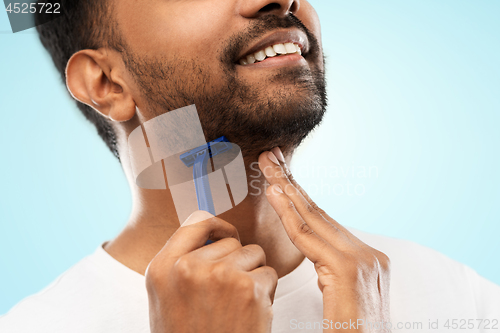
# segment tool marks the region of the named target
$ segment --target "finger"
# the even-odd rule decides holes
[[[271,185],[279,185],[286,195],[293,203],[297,211],[303,219],[314,231],[328,242],[344,250],[355,246],[353,242],[338,227],[327,220],[315,209],[310,204],[300,192],[290,181],[285,174],[281,165],[276,163],[278,160],[272,152],[265,152],[259,158],[259,164],[263,166],[265,177]]]
[[[326,218],[326,217],[330,218],[326,212],[318,207],[315,202],[311,199],[305,190],[297,183],[292,174],[286,163],[282,153],[279,147],[274,147],[271,151],[278,159],[282,168],[283,168],[285,175],[288,179],[291,184],[298,190],[310,205]]]
[[[204,211],[196,211],[187,219],[177,231],[173,234],[159,253],[158,256],[162,257],[165,256],[176,260],[176,259],[205,245],[207,239],[217,240],[230,237],[237,239],[239,242],[239,236],[235,227],[222,219],[215,217],[209,213]]]
[[[272,305],[274,301],[275,294],[278,281],[278,275],[276,271],[272,268],[268,266],[259,267],[248,273],[258,284],[261,289],[261,292],[265,295],[269,295],[270,300]]]
[[[234,238],[230,237],[229,238],[225,238],[211,244],[204,246],[185,255],[190,256],[192,255],[198,257],[196,258],[202,261],[218,260],[223,258],[235,251],[242,248],[242,246],[240,242]]]
[[[339,260],[340,252],[319,235],[303,220],[302,216],[298,213],[294,204],[282,190],[280,185],[276,184],[268,188],[266,192],[268,200],[275,210],[279,217],[292,243],[307,257],[314,263],[324,263],[329,260]]]
[[[353,242],[360,246],[366,245],[348,230],[341,224],[331,217],[313,201],[304,189],[298,183],[291,172],[286,163],[281,164],[281,165],[287,178],[292,185],[298,190],[313,209],[317,211],[324,219],[328,221],[339,229]],[[276,148],[272,150],[274,152]],[[280,149],[277,147],[278,151]]]
[[[266,256],[264,250],[258,245],[254,244],[250,244],[240,248],[226,256],[223,260],[229,265],[243,271],[251,271],[261,266],[266,266]]]
[[[276,157],[279,163],[280,168],[279,171],[284,174],[283,177],[287,179],[285,184],[289,188],[285,188],[285,192],[289,195],[289,192],[293,190],[292,187],[301,194],[302,198],[308,203],[303,206],[306,211],[314,211],[314,213],[322,216],[324,220],[328,221],[332,225],[343,232],[350,241],[357,245],[363,247],[368,246],[360,240],[349,231],[343,226],[331,217],[323,210],[311,199],[307,193],[297,182],[294,178],[293,175],[285,162],[283,155],[279,147],[272,148],[272,152]],[[299,209],[299,213],[303,213],[304,209]]]

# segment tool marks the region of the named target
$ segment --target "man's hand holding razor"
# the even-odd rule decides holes
[[[274,269],[266,265],[265,252],[256,244],[241,246],[236,228],[230,224],[206,212],[200,211],[193,214],[174,234],[148,267],[146,278],[150,304],[150,320],[152,333],[225,332],[258,333],[271,331],[272,307],[278,276]],[[259,166],[269,184],[266,194],[269,202],[277,213],[291,241],[315,266],[318,277],[318,285],[323,294],[323,319],[332,325],[323,331],[368,332],[368,326],[345,326],[360,320],[375,322],[389,322],[389,303],[390,263],[387,256],[362,242],[318,207],[292,177],[279,147],[263,153],[259,156]],[[215,240],[214,244],[204,245],[208,239]],[[335,323],[340,323],[340,329],[335,329]]]

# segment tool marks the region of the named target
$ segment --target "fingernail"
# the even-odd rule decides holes
[[[277,184],[275,185],[274,186],[274,190],[279,193],[283,193],[282,187],[278,184]]]
[[[208,219],[213,217],[215,216],[210,213],[202,210],[199,210],[194,212],[181,224],[181,228],[182,227],[194,224]]]
[[[272,149],[272,151],[279,161],[283,163],[286,163],[284,156],[280,148],[278,147],[276,147]]]
[[[271,161],[277,165],[280,165],[278,160],[276,156],[272,153],[274,152],[268,152],[268,157]]]

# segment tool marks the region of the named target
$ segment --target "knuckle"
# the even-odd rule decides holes
[[[174,274],[176,275],[183,280],[188,280],[192,279],[194,275],[193,262],[184,256],[182,256],[174,263],[173,270]]]
[[[266,275],[267,274],[269,277],[269,283],[273,286],[275,287],[277,285],[279,277],[278,274],[274,268],[267,266],[266,266],[263,268]]]
[[[385,269],[381,260],[377,253],[368,252],[361,257],[357,263],[358,269],[358,276],[364,279],[368,279],[374,276],[378,276],[380,271]]]
[[[365,263],[365,264],[367,268],[370,272],[378,272],[379,270],[379,261],[377,257],[377,256],[372,254],[370,257],[369,255]]]
[[[208,228],[210,231],[209,238],[213,237],[216,231],[221,230],[225,230],[229,231],[229,233],[234,235],[238,235],[238,233],[237,228],[233,225],[221,219],[216,217],[213,217],[203,222],[208,224]]]
[[[313,214],[317,215],[316,214],[318,213],[316,209],[315,209],[313,205],[309,204],[307,204],[306,207],[307,212]]]
[[[240,290],[253,291],[255,287],[255,281],[251,278],[249,277],[239,278],[238,286]]]
[[[289,237],[290,237],[291,242],[295,244],[297,240],[301,237],[307,236],[308,235],[312,235],[314,232],[306,222],[302,220],[298,222],[298,226],[297,227],[296,232],[292,232]]]
[[[354,280],[360,280],[365,278],[367,274],[371,273],[376,264],[373,256],[370,256],[365,253],[355,253],[357,254],[349,255],[347,258],[345,266],[345,270],[349,279]]]
[[[208,225],[212,228],[221,228],[219,227],[224,226],[228,223],[227,222],[219,218],[215,217],[211,217],[202,222],[209,224]]]
[[[155,286],[160,284],[164,280],[163,271],[162,271],[160,266],[156,261],[152,261],[148,267],[145,274],[146,281],[146,285],[149,287]]]
[[[233,249],[235,250],[242,247],[241,243],[236,239],[232,237],[231,237],[224,239],[224,240],[223,244],[229,249]]]
[[[239,294],[243,301],[248,302],[255,301],[257,297],[256,296],[256,283],[252,278],[247,276],[248,277],[239,278],[236,283],[236,287]]]
[[[314,232],[311,228],[305,221],[301,221],[298,228],[299,232],[299,234],[304,235],[310,235],[314,233]]]
[[[351,254],[344,257],[344,261],[343,270],[347,278],[352,281],[367,281],[379,275],[380,271],[387,271],[390,263],[388,257],[381,252],[377,251],[375,252],[370,251],[353,254]]]
[[[214,285],[224,284],[228,279],[231,275],[231,270],[229,266],[228,268],[228,265],[221,261],[214,264],[213,264],[211,270],[210,268],[210,273],[208,276],[209,284]]]
[[[387,271],[390,270],[391,264],[390,258],[384,253],[378,250],[376,255],[382,269]]]
[[[362,253],[356,260],[361,272],[367,273],[369,272],[378,271],[378,265],[379,263],[376,256],[370,251],[368,252],[362,252]]]
[[[225,222],[228,227],[234,234],[238,234],[237,228],[233,225],[228,222],[223,221]]]
[[[325,218],[325,212],[318,207],[314,202],[310,203],[307,203],[306,206],[307,213],[312,215],[316,217]]]
[[[330,227],[329,230],[331,230],[331,232],[337,234],[341,233],[341,231],[335,224],[329,223]]]
[[[212,230],[218,229],[222,227],[223,225],[224,224],[222,220],[215,218],[211,218],[207,219],[209,220],[203,221],[208,224],[208,227]]]
[[[242,249],[245,253],[246,254],[253,257],[260,257],[265,259],[266,257],[265,252],[262,247],[256,244],[250,244],[243,247],[242,248]]]

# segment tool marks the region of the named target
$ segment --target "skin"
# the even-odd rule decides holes
[[[97,111],[114,122],[123,169],[131,185],[133,209],[126,227],[117,237],[105,245],[105,250],[121,263],[146,276],[150,305],[151,328],[153,332],[271,332],[272,306],[277,279],[291,272],[307,257],[314,263],[319,277],[318,284],[324,295],[324,317],[335,322],[361,318],[373,321],[389,321],[389,260],[385,255],[364,244],[314,204],[293,179],[286,166],[291,160],[293,149],[284,148],[286,158],[279,149],[246,158],[246,165],[258,161],[262,173],[258,179],[263,194],[259,196],[249,196],[238,206],[216,218],[199,213],[192,216],[189,222],[180,227],[169,191],[145,190],[135,185],[128,158],[126,138],[132,130],[156,115],[149,111],[150,101],[142,93],[118,52],[104,48],[96,50],[83,50],[72,56],[67,67],[67,86],[74,98],[93,107]],[[221,69],[210,55],[219,54],[219,50],[235,31],[244,31],[251,20],[262,15],[286,15],[291,12],[321,41],[318,15],[307,1],[279,0],[258,0],[140,1],[124,0],[115,2],[114,14],[123,36],[134,53],[141,57],[156,57],[168,62],[177,58],[193,60],[209,73],[212,88],[225,84]],[[267,80],[284,66],[322,66],[322,59],[307,59],[298,61],[282,61],[270,66],[234,67],[235,75],[250,85],[266,85],[266,92],[271,96],[283,89],[294,90],[294,80],[278,82]],[[295,98],[303,98],[304,91],[294,91]],[[203,247],[208,238],[219,241]]]

